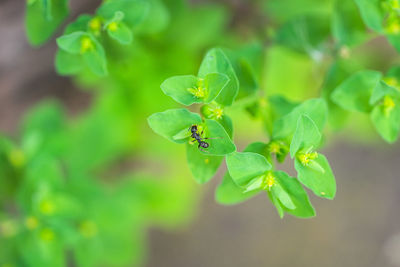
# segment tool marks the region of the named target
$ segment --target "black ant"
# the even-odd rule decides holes
[[[198,131],[198,127],[197,125],[193,125],[189,128],[190,130],[192,139],[193,137],[194,139],[194,140],[198,142],[198,149],[204,152],[208,152],[202,149],[203,148],[208,148],[210,144],[202,140],[211,139],[218,139],[216,138],[202,138],[201,135],[203,134],[203,130],[199,135]]]

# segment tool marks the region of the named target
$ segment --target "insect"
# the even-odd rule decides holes
[[[198,130],[198,126],[196,125],[192,125],[189,129],[191,133],[191,137],[195,139],[194,140],[198,142],[198,149],[204,152],[208,152],[202,149],[203,148],[207,148],[209,147],[209,143],[208,143],[203,140],[210,139],[218,139],[216,138],[202,138],[201,135],[203,134],[203,130],[199,135]]]

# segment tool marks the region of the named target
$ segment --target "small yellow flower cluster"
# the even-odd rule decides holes
[[[268,172],[263,178],[262,188],[265,190],[269,190],[276,184],[276,180],[272,172]]]
[[[209,118],[213,119],[217,119],[217,120],[222,118],[224,114],[224,109],[220,106],[218,105],[214,107],[210,107],[209,110],[211,114],[210,113]]]
[[[206,96],[207,91],[204,85],[204,79],[200,78],[196,87],[192,88],[188,88],[187,90],[197,98],[205,98]]]
[[[391,112],[394,108],[396,105],[393,99],[393,98],[388,95],[384,96],[382,104],[382,105],[385,116],[389,116]]]
[[[112,22],[107,25],[108,30],[110,30],[112,32],[116,32],[118,30],[119,26],[117,22],[115,21]]]
[[[89,37],[86,36],[81,39],[81,48],[80,50],[82,54],[93,49],[94,49],[94,44],[90,37]]]
[[[307,166],[310,162],[312,160],[316,159],[318,157],[318,153],[314,151],[315,152],[305,153],[299,153],[297,156],[298,160],[302,163],[303,166]]]
[[[281,145],[277,142],[273,141],[268,145],[268,148],[269,152],[273,154],[277,154],[279,153],[281,149]]]
[[[96,35],[100,35],[102,25],[102,21],[100,17],[95,17],[91,19],[88,24],[89,29]]]

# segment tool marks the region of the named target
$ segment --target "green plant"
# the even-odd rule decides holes
[[[248,91],[242,84],[247,85],[249,80],[257,84],[257,78],[244,56],[234,52],[225,52],[221,49],[212,49],[207,53],[202,62],[197,76],[175,76],[168,79],[161,85],[162,91],[179,103],[188,106],[195,103],[202,103],[200,110],[203,120],[195,113],[189,113],[185,116],[171,115],[175,112],[183,113],[184,110],[171,110],[150,116],[148,120],[151,128],[157,133],[176,143],[182,143],[182,138],[187,144],[187,161],[194,177],[200,183],[207,182],[214,176],[225,155],[228,171],[217,191],[217,200],[222,203],[229,204],[240,202],[262,191],[266,191],[282,218],[285,212],[300,217],[314,217],[315,212],[302,185],[308,188],[316,195],[323,198],[333,199],[336,192],[336,182],[330,166],[325,156],[317,151],[321,146],[322,132],[327,121],[329,108],[368,113],[375,128],[386,141],[391,143],[397,140],[400,129],[400,109],[398,104],[400,94],[397,88],[397,67],[392,68],[384,79],[380,72],[366,70],[357,72],[341,83],[337,83],[331,88],[325,86],[319,97],[294,104],[283,98],[264,97],[255,90]],[[364,33],[359,30],[359,23],[355,24],[358,14],[351,14],[356,9],[354,4],[341,5],[337,1],[331,23],[333,36],[336,42],[334,48],[325,47],[328,36],[327,26],[319,15],[307,15],[291,19],[279,29],[275,35],[275,41],[303,53],[307,53],[317,61],[321,60],[323,53],[333,53],[335,63],[332,68],[336,68],[347,49],[364,38]],[[232,121],[228,115],[230,106],[234,106],[242,98],[256,98],[250,105],[250,112],[262,120],[268,135],[268,143],[257,142],[251,144],[242,152],[237,152],[226,134],[233,135]],[[386,34],[390,41],[396,48],[399,29],[399,1],[355,1],[366,24],[374,30]],[[210,149],[197,151],[187,129],[193,124],[201,128],[202,137],[218,138],[209,142]],[[282,163],[289,152],[297,172],[297,179],[276,168],[274,161]],[[221,77],[217,89],[210,80],[211,75]],[[226,130],[225,134],[215,130],[216,126],[210,127],[210,119],[216,121],[212,123]],[[250,69],[242,67],[241,62],[246,62]],[[344,16],[342,12],[350,14],[354,19]]]
[[[400,49],[399,0],[393,0],[309,0],[253,1],[247,4],[255,15],[247,21],[224,5],[191,5],[179,0],[109,0],[103,2],[92,15],[81,15],[64,29],[64,33],[56,41],[59,48],[55,57],[55,68],[59,74],[73,76],[76,84],[91,93],[93,100],[89,109],[77,117],[67,119],[58,102],[46,102],[29,112],[17,137],[0,137],[0,264],[20,266],[67,266],[69,261],[78,266],[123,266],[140,263],[144,257],[145,229],[152,224],[169,228],[187,220],[195,203],[195,190],[188,177],[187,168],[199,184],[212,180],[225,158],[228,169],[216,191],[216,200],[223,204],[236,204],[262,192],[266,193],[282,218],[286,213],[299,217],[313,217],[315,213],[304,186],[321,198],[333,199],[336,192],[336,183],[331,167],[321,150],[339,129],[349,128],[359,136],[372,135],[365,118],[369,117],[376,130],[385,141],[392,143],[397,140],[400,128],[399,69],[391,55],[381,62],[381,50],[365,51],[371,39],[386,38],[396,49]],[[40,45],[49,40],[69,13],[68,0],[29,0],[26,6],[26,29],[29,42],[33,45]],[[200,150],[190,136],[189,128],[197,124],[199,131],[210,147]],[[281,163],[292,160],[297,176],[293,177],[281,169]],[[152,134],[148,125],[158,134],[170,140],[170,144]],[[187,169],[182,162],[183,147],[186,151]]]

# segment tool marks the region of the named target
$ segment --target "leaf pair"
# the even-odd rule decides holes
[[[117,41],[122,44],[126,45],[131,43],[133,39],[133,35],[131,29],[123,22],[124,14],[124,13],[120,11],[116,11],[118,12],[115,12],[114,17],[109,20],[107,20],[104,26],[109,36]]]
[[[215,99],[229,82],[229,78],[225,74],[217,73],[210,73],[201,78],[191,75],[176,76],[169,78],[162,83],[161,86],[162,91],[167,95],[171,97],[176,101],[181,104],[188,106],[195,103],[209,103]]]
[[[217,170],[223,158],[222,156],[234,152],[236,148],[223,126],[214,120],[207,119],[203,122],[201,118],[198,114],[189,112],[187,109],[172,109],[164,112],[156,113],[152,115],[148,118],[148,122],[153,131],[173,142],[178,143],[187,143],[187,158],[189,167],[196,180],[200,183],[204,183],[211,179]],[[194,124],[198,126],[198,132],[205,142],[209,144],[208,148],[201,148],[201,150],[197,148],[198,144],[196,140],[188,140],[191,134],[190,129]]]
[[[372,122],[375,128],[385,141],[391,143],[397,140],[400,130],[400,93],[398,89],[394,87],[395,84],[391,85],[387,78],[382,78],[383,75],[380,72],[367,70],[358,72],[348,78],[335,89],[331,95],[331,100],[345,110],[369,113]],[[391,80],[397,81],[395,77],[391,77]]]
[[[253,196],[263,190],[267,191],[269,197],[277,209],[282,218],[285,212],[300,217],[310,217],[315,215],[315,212],[309,201],[308,196],[300,184],[297,179],[291,177],[284,172],[271,170],[271,165],[263,155],[258,154],[264,152],[259,150],[259,143],[253,143],[243,153],[236,152],[227,156],[226,160],[229,172],[229,175],[226,175],[222,183],[217,190],[217,200],[226,204],[231,204],[243,201]]]
[[[399,34],[400,20],[398,16],[398,4],[397,0],[394,1],[390,0],[354,0],[360,10],[361,16],[364,22],[368,27],[377,32],[385,34],[391,44],[398,50],[400,50],[400,41]]]
[[[322,136],[316,124],[306,115],[302,115],[298,120],[296,129],[290,147],[290,154],[293,159],[295,156],[295,168],[297,171],[299,181],[314,192],[318,196],[330,199],[334,198],[336,191],[336,184],[335,179],[329,164],[325,156],[314,151],[320,144]]]
[[[302,115],[306,115],[311,118],[316,125],[319,131],[323,131],[322,130],[327,120],[327,107],[326,103],[323,99],[320,98],[316,99],[312,99],[305,101],[299,105],[295,106],[292,111],[277,120],[273,123],[272,138],[274,140],[283,140],[290,145],[294,132],[295,133],[297,125],[299,119]]]
[[[221,49],[214,48],[207,53],[202,62],[197,76],[191,75],[176,76],[169,78],[162,83],[161,88],[165,94],[171,97],[176,101],[184,105],[190,105],[196,103],[210,103],[212,100],[224,106],[228,106],[232,104],[239,90],[239,82],[234,70],[228,58]]]
[[[148,118],[148,122],[153,131],[173,142],[178,143],[182,143],[187,142],[190,135],[190,127],[193,125],[198,125],[202,126],[203,135],[207,138],[216,138],[214,139],[204,139],[210,144],[206,152],[200,151],[205,155],[225,155],[237,150],[223,127],[217,121],[206,119],[203,123],[199,115],[195,113],[192,113],[185,109],[172,109],[164,112],[156,113],[152,115]]]
[[[130,44],[133,39],[132,29],[140,23],[148,12],[149,6],[147,2],[136,0],[132,1],[128,0],[116,0],[103,3],[96,12],[97,16],[82,15],[75,21],[67,26],[63,36],[57,39],[57,43],[60,49],[57,53],[56,58],[56,68],[58,72],[63,75],[70,75],[75,74],[81,71],[85,65],[96,75],[103,76],[107,74],[107,62],[104,50],[102,45],[96,37],[100,37],[103,30],[107,33],[109,37],[124,45]]]
[[[57,54],[56,63],[58,71],[62,74],[71,74],[79,72],[83,67],[83,63],[92,71],[97,75],[102,76],[107,74],[107,65],[105,53],[103,47],[92,34],[80,31],[78,31],[61,37],[57,39],[57,43],[62,52]]]

